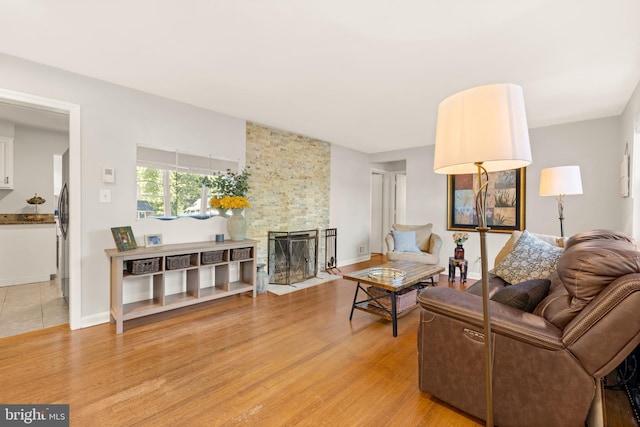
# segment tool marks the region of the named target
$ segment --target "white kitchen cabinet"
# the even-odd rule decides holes
[[[14,138],[0,136],[0,189],[13,189],[14,183],[14,179],[13,175],[14,169],[14,158],[13,154],[14,146]]]

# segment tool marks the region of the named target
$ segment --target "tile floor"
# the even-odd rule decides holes
[[[62,295],[59,280],[47,281],[14,286],[0,287],[0,337],[10,336],[63,324],[68,323],[68,306]]]

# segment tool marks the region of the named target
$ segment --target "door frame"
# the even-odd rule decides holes
[[[385,238],[394,223],[396,223],[397,197],[397,176],[402,175],[406,177],[406,171],[389,171],[377,168],[372,168],[370,173],[371,205],[371,216],[376,215],[380,215],[380,220],[382,229],[380,246],[383,254],[387,252]],[[373,175],[382,175],[382,195],[381,212],[373,212]],[[374,233],[370,229],[370,248],[372,247],[371,242]],[[406,190],[405,192],[405,199],[403,202],[406,211]],[[371,224],[374,224],[372,219]]]
[[[372,170],[371,173],[370,187],[371,209],[371,222],[369,242],[370,253],[378,253],[373,249],[379,249],[380,253],[384,254],[386,251],[384,240],[385,235],[384,230],[384,218],[383,214],[384,208],[384,172],[380,172],[376,170]],[[375,202],[375,196],[378,192],[379,194],[379,209],[376,209],[378,206]],[[377,186],[374,177],[380,175],[379,186]],[[379,225],[379,230],[374,230],[374,225]],[[380,237],[380,241],[374,242],[378,236]]]
[[[82,328],[82,289],[81,280],[82,276],[81,251],[81,129],[81,110],[80,105],[0,88],[0,101],[16,105],[69,115],[69,187],[73,189],[69,195],[69,216],[71,220],[69,227],[69,319],[70,330]]]

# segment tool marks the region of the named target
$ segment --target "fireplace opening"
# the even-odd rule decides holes
[[[282,285],[291,285],[295,283],[304,281],[317,275],[318,267],[318,230],[288,231],[287,232],[277,231],[272,231],[268,232],[268,268],[270,279],[270,283]]]

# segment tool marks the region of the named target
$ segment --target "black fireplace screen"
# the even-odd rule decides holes
[[[275,284],[290,285],[297,282],[300,282],[317,275],[318,267],[318,230],[303,230],[305,231],[283,232],[268,232],[268,269],[271,283]]]

